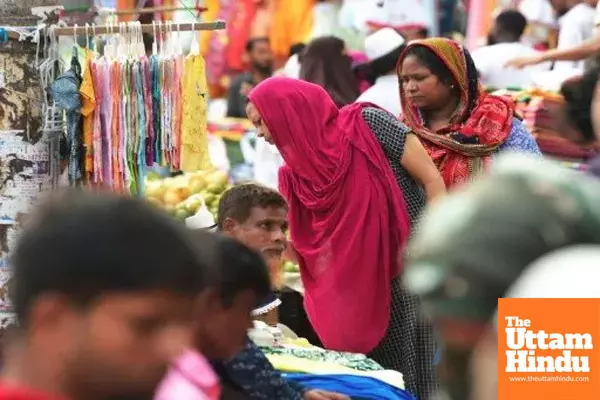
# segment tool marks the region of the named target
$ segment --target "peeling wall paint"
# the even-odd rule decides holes
[[[11,40],[5,43],[0,43],[0,209],[3,215],[0,219],[0,312],[11,309],[7,297],[7,284],[10,278],[8,267],[7,256],[18,234],[19,221],[38,194],[51,188],[51,178],[47,168],[50,160],[49,149],[40,129],[41,121],[42,90],[35,64],[36,44]],[[0,25],[27,26],[37,24],[36,17],[31,15],[31,7],[57,5],[59,0],[0,0]],[[0,321],[0,334],[4,323],[3,317]]]

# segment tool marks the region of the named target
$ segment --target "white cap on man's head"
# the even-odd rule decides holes
[[[369,60],[370,61],[386,55],[401,46],[405,43],[405,39],[395,30],[393,28],[385,27],[366,37],[365,40],[365,53]]]

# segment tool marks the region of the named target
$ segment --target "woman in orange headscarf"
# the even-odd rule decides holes
[[[448,188],[470,180],[487,167],[498,151],[511,150],[540,154],[539,148],[531,134],[515,114],[514,105],[511,101],[498,96],[487,94],[479,83],[477,70],[467,50],[453,40],[442,38],[431,38],[410,43],[400,57],[397,71],[400,79],[400,89],[403,117],[404,122],[418,135],[430,156],[437,166]]]

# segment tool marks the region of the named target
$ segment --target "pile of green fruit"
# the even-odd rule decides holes
[[[201,207],[205,205],[215,218],[218,210],[218,206],[221,195],[230,187],[228,175],[224,172],[219,170],[210,170],[208,171],[199,171],[162,179],[147,179],[145,183],[145,192],[147,200],[165,210],[178,219],[183,220],[196,214]]]
[[[283,269],[285,273],[298,273],[300,272],[298,264],[294,263],[296,262],[289,261],[285,261],[283,265]]]

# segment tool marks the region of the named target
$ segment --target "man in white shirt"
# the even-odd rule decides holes
[[[521,38],[527,26],[527,21],[524,15],[516,10],[508,10],[499,14],[495,19],[490,36],[491,44],[472,51],[472,57],[479,72],[482,83],[487,86],[502,89],[511,87],[520,88],[528,87],[533,85],[533,77],[537,72],[549,70],[550,64],[546,63],[518,70],[504,65],[514,58],[535,56],[539,53],[528,45],[521,43]]]
[[[560,29],[558,39],[557,50],[572,48],[579,45],[589,39],[593,37],[595,25],[595,7],[598,0],[575,1],[577,0],[554,0],[553,6],[558,14],[565,10],[568,10],[559,20]],[[573,75],[583,73],[585,69],[585,60],[577,61],[560,61],[555,63],[554,68],[555,71],[564,71],[567,73],[573,70]]]
[[[567,48],[553,49],[542,53],[534,57],[524,57],[515,59],[509,62],[510,65],[519,68],[537,64],[548,61],[578,61],[587,59],[594,56],[598,57],[600,53],[600,3],[596,0],[586,2],[592,6],[596,3],[595,24],[595,28],[593,36],[575,46]]]
[[[370,76],[375,79],[375,84],[361,94],[356,101],[373,103],[389,112],[396,117],[400,116],[401,110],[399,88],[399,81],[396,70],[396,65],[400,55],[404,48],[405,39],[392,28],[383,28],[365,38],[365,52],[370,62],[358,68],[365,69]]]

